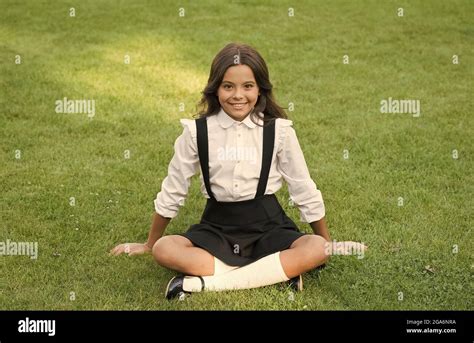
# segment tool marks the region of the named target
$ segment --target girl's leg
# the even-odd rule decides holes
[[[196,275],[201,276],[214,275],[214,267],[215,263],[214,258],[209,252],[201,248],[195,247],[191,241],[185,237],[177,235],[168,235],[160,238],[153,246],[152,253],[158,264],[162,266],[182,273],[186,275]]]
[[[294,242],[289,249],[266,256],[253,263],[218,276],[204,276],[205,289],[216,291],[234,289],[244,289],[260,287],[286,281],[292,278],[310,270],[326,262],[329,257],[325,254],[326,246],[326,240],[320,236],[312,235],[305,235]],[[202,290],[201,282],[199,278],[195,277],[190,277],[185,280],[185,291],[198,292]]]
[[[166,236],[157,241],[153,249],[153,253],[159,264],[165,267],[179,271],[185,274],[203,276],[202,278],[187,276],[182,282],[182,290],[190,292],[198,292],[203,290],[201,280],[204,281],[205,289],[216,291],[234,289],[244,289],[260,287],[286,281],[312,269],[326,262],[328,258],[326,254],[326,240],[320,236],[312,235],[305,235],[294,242],[289,249],[269,255],[251,264],[214,276],[214,257],[206,251],[193,246],[189,240],[181,236]],[[168,285],[168,292],[171,285]]]
[[[280,255],[280,259],[284,272],[290,279],[309,271],[327,262],[329,256],[326,253],[326,245],[327,241],[322,237],[318,235],[306,235],[299,238],[295,241],[293,243],[289,249],[281,251]]]

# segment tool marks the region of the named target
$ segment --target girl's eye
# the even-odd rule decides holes
[[[223,88],[226,89],[230,89],[233,87],[231,85],[227,84],[223,85]]]
[[[253,88],[253,85],[252,84],[248,84],[244,86],[248,89]]]

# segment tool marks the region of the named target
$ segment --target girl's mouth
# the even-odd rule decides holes
[[[233,103],[235,104],[230,103],[234,109],[239,110],[243,109],[244,107],[247,103]]]

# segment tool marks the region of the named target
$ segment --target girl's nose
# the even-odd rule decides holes
[[[236,88],[235,92],[233,96],[234,99],[242,99],[241,91],[240,88]]]

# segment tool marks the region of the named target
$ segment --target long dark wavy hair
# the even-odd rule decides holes
[[[224,75],[228,68],[239,64],[248,66],[252,70],[260,92],[256,105],[250,115],[253,122],[258,125],[256,116],[262,119],[264,123],[279,118],[287,118],[284,108],[279,106],[275,100],[272,91],[273,86],[269,79],[269,74],[266,63],[260,54],[253,48],[245,44],[231,43],[223,48],[215,57],[212,63],[208,83],[202,93],[203,95],[198,105],[203,109],[196,115],[203,117],[214,115],[220,111],[221,106],[217,95],[218,89],[222,82]],[[264,113],[263,119],[258,113]]]

